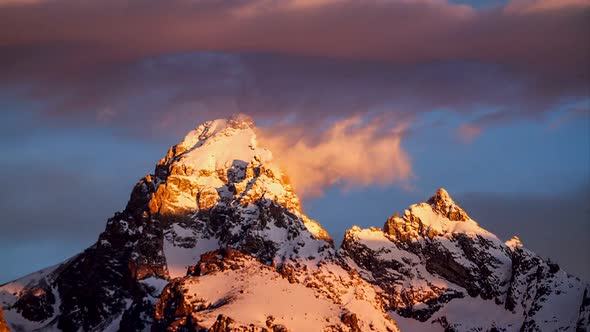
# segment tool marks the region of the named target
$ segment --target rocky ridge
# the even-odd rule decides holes
[[[480,227],[441,189],[425,203],[412,205],[403,215],[389,218],[383,228],[361,229],[355,226],[348,231],[340,249],[336,252],[332,240],[320,224],[305,216],[288,178],[274,162],[272,153],[258,144],[253,123],[249,118],[239,117],[205,122],[190,132],[158,162],[153,173],[142,178],[133,189],[126,208],[109,219],[105,230],[94,245],[63,263],[0,286],[0,301],[9,327],[14,331],[353,331],[495,331],[585,331],[590,317],[590,298],[587,285],[524,248],[516,237],[505,243]]]
[[[353,324],[366,327],[372,325],[380,330],[397,331],[396,325],[382,309],[382,303],[371,285],[342,268],[331,239],[322,226],[302,214],[299,200],[285,175],[272,161],[272,153],[258,145],[252,123],[249,119],[236,117],[207,122],[191,131],[180,143],[170,148],[166,156],[159,161],[154,172],[141,179],[133,189],[126,209],[109,219],[105,229],[95,244],[80,254],[59,265],[0,286],[0,301],[5,309],[7,321],[14,330],[113,331],[142,331],[175,329],[164,322],[176,322],[158,314],[160,294],[167,284],[171,287],[187,276],[187,271],[198,267],[202,255],[220,249],[233,249],[252,258],[253,269],[272,270],[274,275],[286,279],[286,285],[314,289],[313,298],[320,298],[343,312],[323,312],[338,326],[342,314],[352,317],[349,309],[355,309]],[[208,321],[212,324],[227,325],[230,318],[235,326],[252,325],[267,329],[266,319],[242,322],[230,317],[221,322]],[[216,307],[222,316],[229,305]],[[274,325],[281,325],[282,318],[276,316]]]
[[[401,217],[397,215],[388,219],[382,228],[361,229],[356,226],[347,231],[340,253],[364,278],[382,290],[381,295],[389,311],[403,330],[405,326],[412,328],[418,321],[429,327],[437,325],[448,331],[500,330],[505,331],[585,331],[588,325],[587,284],[561,270],[557,265],[545,261],[524,247],[517,237],[504,243],[495,236],[477,225],[451,198],[444,189],[440,189],[427,203],[412,205]],[[470,315],[463,315],[471,307],[480,310]]]

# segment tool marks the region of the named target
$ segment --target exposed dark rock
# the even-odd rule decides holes
[[[344,313],[341,317],[341,319],[342,323],[350,328],[350,332],[362,332],[362,331],[359,326],[359,322],[356,314],[352,313]]]
[[[231,332],[232,330],[232,326],[234,322],[234,320],[228,317],[223,315],[218,315],[217,320],[210,329],[209,331],[212,332]]]
[[[27,290],[14,305],[14,306],[21,315],[27,319],[33,321],[42,321],[54,316],[54,311],[53,306],[56,301],[52,288],[48,285],[46,281],[42,280],[39,284],[29,288]]]
[[[223,248],[202,254],[200,261],[194,266],[189,268],[187,276],[183,278],[178,278],[171,281],[162,292],[155,308],[153,331],[251,331],[238,324],[235,324],[234,320],[224,315],[219,315],[213,326],[208,329],[200,323],[199,314],[221,307],[232,302],[232,298],[227,298],[211,303],[202,298],[197,294],[192,295],[187,294],[185,284],[190,284],[195,277],[218,273],[230,270],[241,270],[247,262],[258,262],[255,258],[232,248]],[[273,317],[268,317],[267,322],[271,329],[275,327]],[[198,283],[198,278],[193,281]]]
[[[155,307],[155,311],[154,315],[155,321],[151,331],[185,331],[183,330],[178,330],[182,327],[188,331],[190,329],[195,330],[199,327],[192,324],[192,316],[193,306],[187,303],[185,303],[183,294],[179,287],[182,282],[182,279],[176,279],[169,283],[162,292],[160,298]]]
[[[579,310],[579,318],[576,325],[576,332],[586,332],[590,331],[590,289],[586,288],[584,292],[583,300]]]
[[[239,269],[243,267],[243,261],[251,258],[247,255],[237,250],[230,248],[223,248],[218,250],[205,253],[201,257],[200,261],[194,267],[189,267],[187,275],[194,276],[200,276],[220,271],[233,270]]]
[[[283,325],[279,324],[277,325],[273,325],[271,329],[271,332],[291,332],[288,328]]]
[[[452,221],[465,221],[469,219],[469,217],[466,212],[459,207],[451,198],[447,191],[441,188],[437,190],[434,196],[429,199],[427,203],[431,205],[434,211],[438,212]]]

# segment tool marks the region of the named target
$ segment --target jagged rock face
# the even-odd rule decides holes
[[[268,150],[258,147],[251,121],[241,118],[208,122],[191,131],[180,143],[170,148],[169,152],[157,165],[154,173],[140,180],[133,189],[126,209],[108,220],[106,228],[95,244],[80,254],[38,277],[0,287],[0,300],[7,308],[9,323],[24,329],[55,328],[67,331],[120,329],[126,331],[149,329],[153,321],[154,305],[161,291],[150,283],[161,284],[186,274],[187,267],[195,264],[202,253],[222,247],[234,247],[259,259],[266,264],[279,264],[283,262],[334,257],[333,243],[321,225],[301,214],[300,203],[287,178],[272,161],[272,154]]]
[[[384,236],[392,240],[396,247],[412,255],[405,258],[408,262],[423,262],[427,274],[440,276],[445,280],[463,288],[471,296],[480,296],[485,299],[494,299],[502,303],[501,295],[505,292],[506,284],[505,280],[509,272],[511,262],[509,249],[495,236],[479,227],[450,197],[447,192],[441,189],[426,203],[417,204],[410,207],[401,218],[396,216],[388,219],[384,226]],[[444,293],[440,293],[444,288],[448,296],[455,297],[460,296],[458,290],[453,287],[430,287],[437,298]],[[409,268],[405,261],[399,262],[400,269]]]
[[[441,189],[426,203],[413,205],[403,215],[389,218],[382,230],[353,228],[347,232],[340,251],[335,251],[330,237],[320,224],[306,217],[287,177],[274,163],[271,152],[258,146],[252,121],[238,117],[204,123],[193,130],[157,164],[154,173],[146,176],[135,185],[126,208],[109,219],[105,230],[94,245],[63,263],[0,286],[0,303],[8,327],[13,331],[307,331],[341,332],[348,331],[399,331],[396,322],[411,331],[435,327],[452,331],[487,330],[585,330],[590,317],[590,297],[587,286],[523,248],[518,238],[504,244],[492,234],[482,229]]]
[[[300,212],[300,203],[283,172],[272,163],[272,153],[268,150],[257,146],[256,136],[248,121],[232,119],[207,122],[189,133],[182,142],[170,148],[167,155],[157,165],[154,181],[157,188],[149,203],[151,213],[179,215],[183,213],[212,208],[215,204],[249,204],[263,198],[275,201],[291,211]]]
[[[578,279],[570,276],[557,265],[543,260],[538,256],[513,241],[507,243],[513,251],[512,256],[513,265],[509,287],[506,297],[505,309],[521,314],[523,318],[522,329],[526,331],[563,330],[566,329],[584,331],[589,327],[588,320],[590,313],[588,292],[590,288]]]
[[[152,184],[157,187],[148,204],[151,213],[159,215],[169,223],[175,225],[173,239],[181,232],[199,233],[205,240],[216,239],[222,244],[240,248],[249,253],[269,262],[298,252],[305,243],[310,231],[315,238],[331,243],[331,239],[322,227],[302,214],[299,200],[285,175],[272,162],[272,154],[268,150],[257,147],[256,136],[249,121],[229,120],[217,120],[200,126],[186,136],[182,142],[171,148],[167,156],[158,163]],[[277,247],[278,241],[285,243]],[[191,246],[187,242],[182,247]]]
[[[470,220],[469,216],[467,215],[465,211],[458,206],[452,199],[446,190],[441,188],[442,189],[438,189],[434,196],[430,198],[427,202],[436,213],[445,217],[451,221],[461,221],[465,222]]]
[[[323,228],[302,214],[299,200],[285,175],[272,162],[272,154],[268,150],[257,147],[256,136],[248,121],[228,120],[218,120],[206,123],[187,135],[183,141],[171,149],[166,157],[159,162],[153,182],[157,188],[148,203],[151,215],[156,214],[169,225],[164,234],[163,252],[168,259],[168,272],[171,277],[178,277],[186,274],[186,267],[196,263],[201,253],[225,246],[233,247],[256,257],[268,264],[280,264],[291,257],[304,259],[319,256],[333,256],[332,242]],[[150,191],[150,186],[146,184],[146,191]]]
[[[156,306],[154,331],[195,331],[209,329],[215,331],[254,331],[397,331],[395,324],[380,307],[379,301],[372,287],[361,280],[352,278],[345,271],[334,266],[328,271],[317,269],[312,273],[305,273],[304,269],[311,269],[315,267],[297,268],[297,275],[305,279],[291,278],[293,270],[285,273],[283,269],[265,265],[250,255],[234,249],[222,249],[202,255],[199,263],[189,269],[189,275],[176,279],[165,288]],[[348,281],[337,283],[332,275],[340,273],[337,277]],[[363,298],[372,294],[373,298]]]
[[[426,203],[412,205],[401,217],[397,215],[387,220],[383,230],[374,228],[363,230],[355,226],[347,232],[340,251],[349,264],[353,267],[366,279],[383,290],[382,296],[402,329],[406,326],[414,327],[412,320],[424,322],[425,326],[437,325],[447,330],[466,331],[475,330],[538,331],[573,330],[587,322],[588,308],[582,305],[588,289],[587,285],[561,271],[556,265],[548,263],[522,247],[520,240],[516,237],[504,243],[492,234],[479,227],[450,197],[447,192],[441,189]],[[482,308],[479,315],[467,316],[462,313],[470,307]]]

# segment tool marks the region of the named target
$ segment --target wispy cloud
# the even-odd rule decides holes
[[[483,130],[482,128],[476,125],[470,124],[462,124],[457,130],[457,134],[460,139],[465,143],[471,143],[481,134]]]
[[[345,189],[353,187],[359,188],[371,185],[390,185],[395,182],[400,183],[407,182],[412,174],[410,158],[401,146],[402,133],[405,125],[390,127],[380,120],[365,121],[358,115],[335,123],[314,139],[314,135],[303,128],[286,128],[262,130],[259,135],[263,145],[274,151],[277,160],[289,176],[297,193],[304,198],[319,196],[328,188],[337,184],[342,185]]]

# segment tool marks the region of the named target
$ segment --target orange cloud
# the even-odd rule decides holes
[[[458,129],[457,133],[460,139],[465,143],[470,143],[474,141],[477,137],[481,135],[482,131],[482,128],[478,126],[470,124],[462,124]]]
[[[311,197],[321,195],[328,187],[338,184],[342,185],[346,188],[354,186],[385,185],[408,180],[412,174],[410,158],[401,146],[402,133],[405,125],[392,128],[388,128],[378,121],[368,122],[363,121],[361,117],[355,116],[337,122],[327,129],[314,142],[304,138],[305,129],[299,128],[284,128],[279,131],[264,130],[258,135],[263,146],[267,147],[274,153],[274,157],[289,176],[296,191],[302,197]]]

